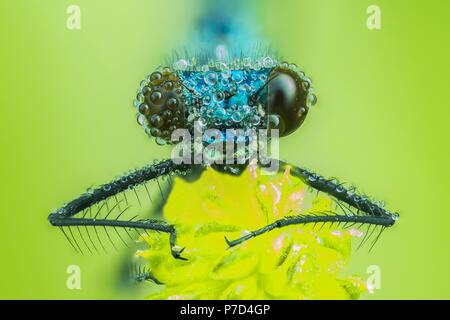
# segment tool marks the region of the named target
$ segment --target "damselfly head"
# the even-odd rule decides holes
[[[286,136],[298,129],[305,119],[309,109],[317,100],[311,85],[311,80],[298,70],[295,65],[277,61],[268,56],[253,61],[249,58],[237,59],[229,62],[213,61],[202,65],[196,64],[195,60],[178,60],[170,67],[159,68],[142,81],[134,104],[138,111],[137,119],[149,136],[154,137],[159,144],[174,143],[171,139],[172,133],[177,129],[185,129],[192,133],[197,126],[201,129],[216,129],[223,133],[223,140],[226,140],[226,129],[254,130],[259,129],[279,129],[279,136]]]

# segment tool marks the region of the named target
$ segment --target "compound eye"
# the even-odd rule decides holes
[[[145,85],[141,90],[140,94],[143,96],[144,100],[138,107],[139,113],[138,118],[138,123],[142,125],[151,136],[156,138],[158,144],[171,143],[170,139],[173,131],[179,128],[184,128],[185,124],[184,102],[183,100],[181,80],[176,73],[168,68],[164,68],[151,74],[145,81]]]
[[[301,79],[298,73],[288,68],[279,66],[273,69],[269,75],[269,80],[267,87],[267,108],[269,116],[269,127],[281,130],[278,135],[286,136],[298,129],[305,119],[308,112],[307,106],[309,83]]]

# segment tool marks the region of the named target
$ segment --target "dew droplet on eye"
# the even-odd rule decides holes
[[[148,85],[149,83],[150,82],[146,79],[142,80],[140,83],[140,87],[142,88]]]
[[[253,118],[253,123],[255,126],[260,124],[260,117],[257,115],[256,114]]]
[[[225,118],[227,114],[227,113],[224,108],[220,107],[219,107],[214,111],[214,115],[221,119]]]
[[[189,114],[187,118],[188,123],[189,122],[193,122],[195,119],[195,115],[193,114]]]
[[[174,85],[172,81],[166,81],[163,86],[166,91],[171,91],[173,89]]]
[[[307,106],[310,107],[314,106],[317,102],[317,98],[315,94],[313,93],[309,93],[307,99]]]
[[[161,135],[161,131],[159,129],[155,128],[151,128],[150,131],[151,136],[155,137],[159,137]]]
[[[231,116],[232,121],[236,122],[236,123],[240,122],[243,118],[243,116],[239,111],[235,111]]]
[[[160,115],[156,114],[153,114],[150,119],[150,123],[153,127],[157,128],[161,128],[164,124],[164,120],[163,119]]]
[[[214,93],[213,98],[215,102],[219,103],[224,101],[225,95],[222,91],[218,91]]]
[[[162,117],[167,121],[170,119],[171,119],[172,116],[172,112],[170,110],[166,110],[162,113]]]
[[[175,98],[169,98],[166,103],[166,105],[168,108],[173,110],[174,109],[178,106],[178,100]]]
[[[159,72],[155,72],[150,75],[150,81],[153,83],[157,82],[162,79],[162,74]]]
[[[138,109],[141,114],[146,115],[148,114],[150,109],[148,105],[143,103],[139,105]]]
[[[243,80],[243,76],[241,72],[234,72],[232,75],[232,80],[236,83],[238,84],[242,82]]]
[[[165,139],[160,137],[156,137],[156,138],[155,140],[158,145],[162,146],[166,144],[166,140]]]
[[[211,97],[208,95],[206,96],[204,96],[202,100],[202,104],[206,106],[208,106],[209,105],[211,101]]]
[[[139,92],[136,97],[136,100],[140,102],[143,102],[145,98],[144,95],[140,92]]]
[[[148,124],[146,116],[142,114],[139,114],[137,118],[137,121],[139,125],[144,126]]]
[[[155,104],[156,104],[160,103],[162,99],[162,95],[161,92],[157,91],[153,92],[150,96],[150,101]]]

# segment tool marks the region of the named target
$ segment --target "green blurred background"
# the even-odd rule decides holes
[[[199,1],[164,1],[148,0],[120,2],[83,0],[2,0],[0,4],[1,144],[0,173],[2,178],[0,209],[0,298],[74,299],[89,298],[117,298],[117,271],[126,258],[122,255],[84,256],[75,254],[61,233],[46,222],[49,212],[94,184],[101,183],[126,170],[169,155],[171,149],[158,147],[148,139],[136,123],[131,102],[140,80],[160,64],[171,51],[188,42],[187,35],[201,6]],[[376,198],[385,200],[390,208],[401,213],[401,221],[385,233],[371,254],[367,246],[353,254],[348,272],[365,276],[368,265],[381,266],[382,288],[366,299],[450,298],[449,210],[447,204],[449,197],[449,136],[450,104],[447,96],[449,81],[449,26],[450,2],[445,0],[413,1],[402,0],[261,1],[255,13],[263,32],[285,59],[296,63],[312,77],[320,101],[298,132],[282,141],[281,154],[283,159],[353,183]],[[371,4],[380,5],[382,14],[382,30],[372,32],[366,28],[366,9]],[[66,287],[66,267],[73,264],[80,265],[82,272],[82,289],[70,291]],[[66,9],[72,3],[81,7],[81,30],[66,29]]]

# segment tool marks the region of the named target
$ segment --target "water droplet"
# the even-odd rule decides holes
[[[243,76],[241,72],[234,72],[232,75],[232,80],[239,84],[240,83],[243,81]]]
[[[211,101],[211,97],[208,95],[209,96],[204,96],[202,100],[203,105],[207,106],[208,105],[209,105]]]
[[[215,109],[214,114],[217,118],[223,119],[225,118],[227,114],[225,109],[220,107]]]
[[[171,118],[172,116],[172,112],[169,110],[165,110],[162,114],[163,118],[167,120]]]
[[[150,98],[151,102],[156,103],[154,104],[160,103],[162,99],[162,95],[161,92],[157,91],[155,91],[151,94]]]
[[[162,78],[162,74],[159,72],[155,72],[151,74],[150,77],[150,81],[153,81],[151,82],[159,80]]]
[[[253,69],[257,71],[259,71],[262,67],[261,63],[258,61],[253,64]]]
[[[147,115],[149,112],[149,106],[146,104],[140,104],[138,110],[139,108],[139,112],[144,115]]]
[[[133,105],[136,109],[137,108],[140,106],[141,102],[139,100],[135,99],[133,101]]]
[[[271,68],[273,65],[273,61],[271,57],[265,57],[262,62],[263,66],[266,68]]]
[[[142,114],[139,114],[137,117],[137,121],[139,125],[144,126],[148,124],[146,116]]]
[[[302,86],[304,90],[309,90],[309,89],[311,86],[311,80],[308,78],[306,77],[303,79]]]
[[[166,142],[163,138],[159,137],[155,137],[157,138],[155,140],[158,145],[162,146],[166,144]]]
[[[315,94],[313,93],[311,93],[308,95],[307,102],[308,107],[310,107],[314,106],[317,102],[317,98]]]
[[[146,79],[142,80],[140,83],[140,87],[142,88],[149,84],[149,81]]]
[[[173,64],[173,65],[176,70],[185,71],[187,69],[188,65],[188,61],[184,59],[181,59],[179,60]]]
[[[259,116],[257,115],[256,114],[253,118],[253,124],[256,125],[260,124],[260,120],[261,120]]]
[[[161,131],[159,129],[155,128],[151,128],[150,131],[150,135],[154,137],[157,137],[161,135]]]
[[[171,91],[173,89],[174,85],[172,81],[166,81],[164,84],[164,89],[167,91]]]
[[[216,84],[217,82],[217,74],[213,72],[209,72],[204,76],[204,80],[207,85],[212,86]]]
[[[165,66],[162,70],[162,74],[165,75],[169,75],[171,72],[170,68],[166,67]]]
[[[187,119],[188,122],[190,122],[194,121],[195,117],[195,115],[193,114],[189,114],[188,118]]]
[[[242,61],[243,65],[245,68],[249,68],[251,65],[251,59],[248,57],[244,58]]]
[[[141,92],[144,96],[148,95],[151,91],[152,89],[150,87],[146,86],[142,88]]]
[[[136,100],[142,103],[143,102],[145,98],[143,94],[140,92],[139,92],[136,97]]]
[[[278,128],[279,124],[280,124],[280,120],[279,116],[275,115],[269,115],[268,119],[270,124],[272,128]]]
[[[242,121],[243,117],[243,116],[239,111],[235,111],[232,115],[231,117],[232,121],[236,122],[237,123],[241,121]]]
[[[223,102],[225,97],[225,95],[222,91],[218,91],[214,93],[213,97],[214,101],[216,101],[218,103]]]
[[[175,98],[169,98],[166,103],[166,106],[169,108],[173,110],[174,109],[178,106],[178,100]]]
[[[151,116],[150,121],[151,125],[156,128],[159,128],[163,126],[164,122],[164,121],[161,116],[157,115],[159,114],[155,114]]]

